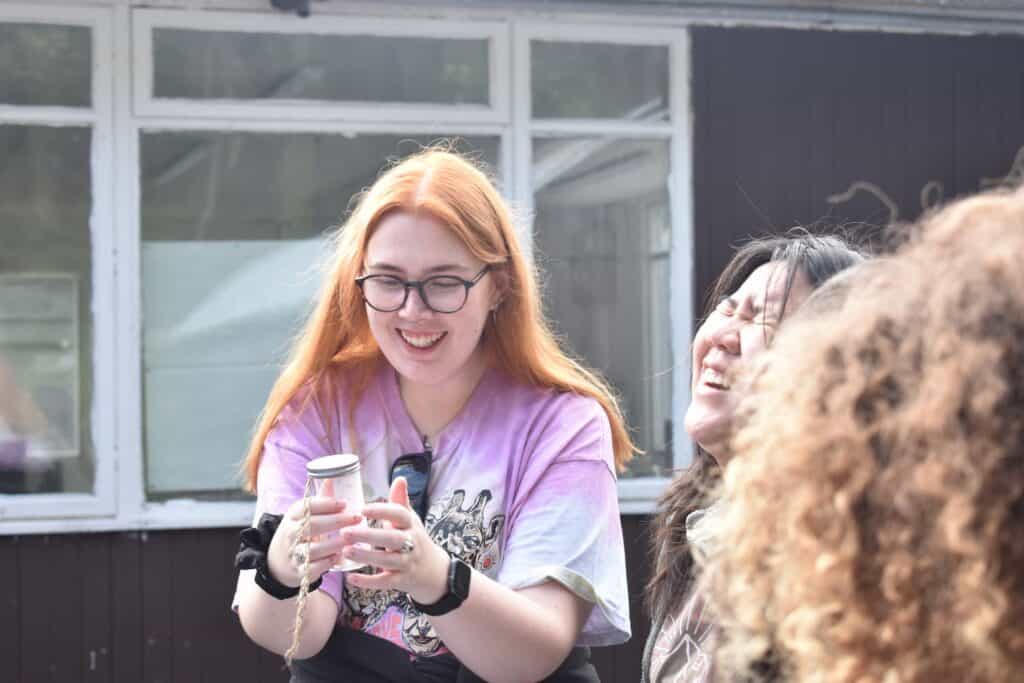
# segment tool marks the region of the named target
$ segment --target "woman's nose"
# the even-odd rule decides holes
[[[714,330],[711,336],[711,343],[716,347],[720,348],[733,355],[739,355],[740,351],[740,335],[738,327],[732,324],[725,324]]]

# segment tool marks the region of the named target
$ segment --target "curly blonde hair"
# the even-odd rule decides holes
[[[841,683],[1007,682],[1024,680],[1024,190],[984,194],[952,205],[922,221],[910,242],[885,262],[851,275],[848,292],[831,312],[795,317],[747,374],[748,392],[734,438],[734,458],[725,470],[717,548],[701,573],[723,635],[716,656],[718,674],[726,678]]]

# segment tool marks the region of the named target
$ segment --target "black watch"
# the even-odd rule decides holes
[[[431,604],[421,604],[410,597],[414,607],[422,613],[429,616],[440,616],[448,613],[458,608],[468,598],[472,573],[471,567],[460,559],[452,557],[449,565],[447,585],[447,593],[437,601]]]

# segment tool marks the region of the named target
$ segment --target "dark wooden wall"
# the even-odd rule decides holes
[[[238,529],[218,529],[156,532],[0,537],[0,683],[189,683],[241,681],[248,683],[286,682],[288,678],[281,659],[249,643],[230,608],[237,575],[231,564],[238,545]],[[644,536],[646,517],[623,517],[628,556],[634,639],[624,646],[595,649],[594,657],[603,681],[636,682],[647,623],[639,610],[640,589],[646,577]]]
[[[905,219],[920,213],[918,193],[928,180],[942,181],[947,197],[976,191],[981,178],[1004,176],[1024,138],[1024,40],[984,36],[967,38],[747,29],[697,29],[693,40],[695,131],[696,296],[700,299],[731,254],[731,245],[743,236],[816,220],[830,212],[825,196],[844,191],[854,179],[876,182],[896,201]],[[236,576],[231,566],[238,530],[199,530],[166,532],[0,537],[0,682],[101,681],[128,683],[286,680],[280,660],[248,643],[228,607]],[[625,517],[634,639],[626,645],[594,651],[604,682],[636,683],[646,627],[639,600],[646,575],[646,517]],[[830,211],[833,217],[883,221],[888,217],[878,201],[863,195]]]
[[[693,30],[693,104],[695,111],[694,157],[696,310],[703,310],[703,296],[732,253],[731,245],[746,236],[815,222],[824,217],[884,223],[889,214],[878,200],[861,192],[849,203],[831,208],[825,198],[847,189],[854,180],[868,180],[880,186],[898,204],[901,219],[914,219],[921,211],[919,192],[932,179],[943,183],[946,198],[978,191],[980,179],[1005,176],[1024,141],[1024,38],[991,36],[961,37],[818,31],[701,28]]]

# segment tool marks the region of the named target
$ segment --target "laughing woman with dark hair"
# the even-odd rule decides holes
[[[692,591],[693,552],[700,553],[707,542],[716,509],[708,493],[720,478],[720,469],[730,458],[728,443],[737,397],[729,386],[736,369],[766,348],[782,319],[795,312],[815,289],[835,274],[863,260],[862,254],[836,236],[815,236],[801,230],[782,236],[756,240],[742,245],[718,279],[709,298],[709,308],[693,342],[691,400],[685,419],[685,429],[698,446],[693,465],[671,484],[663,499],[653,527],[653,576],[648,586],[647,601],[653,622],[643,661],[643,681],[650,683],[702,682],[710,679],[710,645],[714,628],[704,615],[704,599]]]

